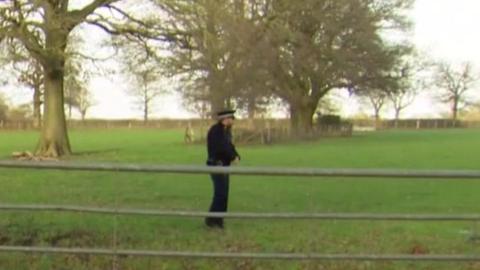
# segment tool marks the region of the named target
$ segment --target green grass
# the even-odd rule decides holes
[[[477,224],[467,223],[290,221],[252,221],[228,220],[226,232],[213,232],[204,228],[201,219],[106,217],[85,214],[31,213],[5,213],[0,213],[0,245],[73,246],[109,248],[116,242],[118,248],[133,249],[212,251],[231,252],[288,252],[408,254],[418,248],[429,253],[453,253],[480,254],[480,243],[467,240]],[[232,180],[230,210],[237,212],[359,212],[386,213],[480,213],[480,182],[472,180],[434,181],[430,180],[316,179],[307,179],[287,177],[247,177],[233,176]],[[243,158],[242,166],[351,168],[465,169],[479,169],[480,130],[446,130],[442,131],[407,131],[358,134],[352,138],[324,139],[317,142],[299,143],[267,147],[259,146],[239,147]],[[204,211],[210,205],[211,185],[208,176],[81,172],[10,170],[2,169],[0,179],[0,203],[61,204],[134,208],[173,209]],[[171,260],[120,258],[114,263],[111,258],[76,256],[16,256],[0,255],[0,269],[113,269],[113,263],[120,269],[480,269],[478,264],[389,263],[313,262],[286,263],[282,262],[183,260]],[[203,145],[185,146],[181,132],[154,130],[80,130],[71,132],[72,144],[76,153],[71,159],[85,161],[130,162],[152,164],[205,164],[205,149]],[[38,134],[29,132],[0,132],[0,155],[6,159],[12,151],[33,149]]]

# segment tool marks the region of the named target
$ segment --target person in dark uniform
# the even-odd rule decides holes
[[[206,164],[209,166],[223,166],[227,167],[240,161],[240,157],[232,141],[232,135],[231,131],[235,117],[235,110],[227,110],[217,113],[218,122],[210,128],[207,138],[208,159]],[[229,174],[211,174],[214,189],[213,198],[209,212],[218,212],[223,213],[227,212],[228,207],[229,185]],[[206,225],[211,228],[224,228],[224,223],[223,218],[213,218],[209,217],[204,220]]]

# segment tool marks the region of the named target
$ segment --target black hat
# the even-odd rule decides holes
[[[236,112],[236,110],[223,110],[225,111],[221,111],[217,113],[217,116],[218,120],[224,120],[222,119],[230,118],[235,119],[235,115],[234,115]]]

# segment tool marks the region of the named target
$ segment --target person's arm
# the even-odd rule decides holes
[[[211,166],[215,166],[217,162],[216,149],[216,145],[214,139],[213,129],[211,127],[207,135],[207,148],[208,154],[207,165]]]
[[[241,160],[241,156],[240,155],[236,149],[235,145],[232,143],[231,142],[231,146],[234,152],[235,158],[236,159],[240,160],[239,161]]]

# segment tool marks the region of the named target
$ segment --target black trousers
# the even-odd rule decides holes
[[[216,212],[223,213],[227,212],[228,208],[229,186],[229,174],[212,174],[211,177],[213,184],[214,190],[212,202],[210,208],[210,212]],[[223,218],[207,218],[206,221],[207,225],[212,225],[223,226]]]

